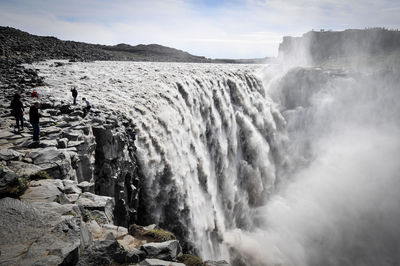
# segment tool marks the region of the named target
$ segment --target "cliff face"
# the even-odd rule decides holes
[[[331,31],[321,31],[319,32],[313,31],[306,33],[300,37],[293,37],[285,36],[279,47],[279,56],[289,60],[304,57],[309,59],[308,63],[319,64],[331,59],[346,57],[370,55],[386,55],[396,51],[400,51],[400,32],[390,30],[374,28],[375,29],[357,30],[348,30],[335,32]]]

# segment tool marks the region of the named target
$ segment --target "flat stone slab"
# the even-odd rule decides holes
[[[96,195],[89,192],[84,192],[79,198],[76,203],[78,205],[88,209],[99,210],[104,211],[106,207],[106,205],[110,204],[115,200],[111,197],[103,196]]]
[[[68,153],[62,150],[59,150],[54,147],[47,147],[49,148],[39,149],[31,152],[29,155],[33,160],[34,163],[37,164],[46,163],[54,161],[64,160],[68,158]]]
[[[0,230],[1,234],[0,241],[0,265],[75,265],[79,258],[79,248],[85,246],[82,232],[80,219],[72,216],[62,216],[52,212],[48,212],[41,209],[37,209],[27,202],[9,198],[4,198],[0,200]]]
[[[15,135],[16,134],[10,131],[4,130],[0,130],[0,138],[7,138],[11,137]]]
[[[32,202],[61,202],[64,197],[62,192],[64,188],[61,180],[44,179],[44,180],[31,181],[29,184],[29,187],[20,198],[25,201]]]
[[[1,149],[0,152],[0,160],[10,161],[11,160],[20,160],[23,154],[14,150],[10,149]]]
[[[78,205],[74,204],[60,204],[56,202],[44,202],[46,203],[40,202],[31,202],[32,206],[36,207],[34,208],[42,209],[60,214],[61,215],[80,216],[81,216],[81,213]]]
[[[38,172],[42,170],[42,168],[36,165],[19,161],[12,161],[8,163],[9,168],[19,175],[22,176],[24,175],[29,176]]]
[[[174,262],[157,259],[145,259],[144,261],[140,262],[139,266],[185,266],[185,264],[181,263]]]

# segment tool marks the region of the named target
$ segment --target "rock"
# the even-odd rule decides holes
[[[54,147],[48,147],[50,148],[40,149],[30,152],[29,155],[32,159],[35,165],[36,164],[48,173],[51,177],[58,179],[76,179],[76,174],[73,170],[71,163],[71,159],[69,153],[65,150],[58,149]]]
[[[109,204],[111,203],[112,207],[114,204],[114,199],[110,197],[96,195],[89,192],[84,192],[79,198],[76,203],[77,204],[82,207],[86,209],[92,210],[96,210],[105,211]]]
[[[75,204],[60,204],[56,202],[31,202],[31,203],[35,208],[39,209],[43,209],[50,212],[54,212],[59,214],[62,215],[67,215],[81,217],[81,212],[79,206]]]
[[[29,163],[18,161],[10,161],[8,165],[11,170],[12,170],[16,173],[21,176],[29,176],[38,172],[42,170],[42,168],[38,166],[31,163]]]
[[[82,193],[82,191],[76,184],[73,180],[63,180],[64,189],[64,193],[69,194],[78,194]]]
[[[80,195],[81,194],[65,194],[65,196],[69,202],[74,203],[77,201]]]
[[[181,263],[174,262],[157,259],[146,259],[139,264],[141,266],[185,266],[185,264]]]
[[[204,264],[206,266],[230,266],[230,264],[224,260],[218,261],[212,261],[208,260],[210,261],[205,261]]]
[[[57,140],[58,146],[58,148],[67,148],[68,143],[68,139],[66,138],[62,138]]]
[[[3,139],[8,138],[14,136],[14,133],[6,130],[0,130],[0,138]]]
[[[22,154],[14,150],[10,149],[1,149],[0,152],[0,160],[10,161],[11,160],[17,160],[17,161],[21,159],[22,155]]]
[[[64,195],[63,191],[63,185],[61,180],[44,179],[42,180],[32,181],[29,183],[29,187],[20,198],[25,201],[32,202],[39,202],[44,203],[49,202],[68,203],[68,202]]]
[[[0,265],[72,265],[76,264],[79,258],[79,249],[86,245],[82,240],[81,220],[76,217],[68,217],[59,215],[55,213],[36,209],[29,203],[9,198],[0,199],[0,230],[1,234],[0,243]]]
[[[163,260],[175,260],[181,251],[181,247],[178,240],[171,240],[167,241],[158,243],[147,243],[143,245],[142,244],[141,250],[145,251],[148,257],[153,258],[157,258]]]
[[[58,144],[56,140],[41,140],[40,143],[40,147],[46,148],[49,147],[57,147]]]
[[[83,132],[76,130],[70,130],[72,131],[64,132],[63,133],[63,138],[67,138],[70,141],[75,141],[83,139]]]
[[[139,251],[135,247],[136,242],[134,237],[129,234],[127,234],[123,236],[117,239],[117,240],[122,247],[127,251]]]
[[[127,257],[126,261],[130,263],[137,263],[145,259],[146,257],[146,253],[143,251],[136,249],[132,248],[129,252],[128,250],[126,256]]]
[[[0,166],[0,196],[7,194],[12,187],[16,184],[18,183],[18,177],[15,172],[11,171],[8,167],[4,166]]]
[[[78,187],[81,188],[82,192],[90,192],[94,193],[94,189],[95,183],[90,182],[86,181],[84,181],[80,183],[79,182]]]
[[[41,133],[44,135],[48,135],[57,133],[61,133],[60,130],[61,132],[60,128],[59,128],[55,126],[50,126],[52,127],[45,127],[42,129],[41,127]]]
[[[31,152],[29,155],[32,159],[35,164],[47,163],[49,162],[61,160],[65,159],[69,157],[67,153],[61,150],[58,150],[54,147],[48,147],[50,148],[40,149]]]
[[[85,266],[90,265],[110,265],[116,258],[121,257],[121,252],[124,259],[124,252],[122,248],[116,240],[106,240],[104,241],[96,241],[92,243],[89,247],[82,252],[77,265]]]
[[[93,237],[93,239],[98,240],[107,240],[108,236],[110,235],[113,237],[110,239],[118,239],[128,235],[128,231],[126,228],[122,227],[115,226],[111,224],[105,224],[99,225],[99,223],[95,220],[91,220],[88,224],[88,228],[91,233],[92,233]]]
[[[62,138],[57,140],[58,144],[58,148],[67,148],[68,146],[68,139],[66,138]]]

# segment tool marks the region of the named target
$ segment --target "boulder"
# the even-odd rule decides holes
[[[20,153],[14,150],[10,149],[1,149],[0,152],[0,160],[8,161],[15,160],[20,160],[23,154]]]
[[[15,172],[11,171],[8,167],[4,166],[0,166],[0,196],[8,193],[10,188],[16,184],[18,183],[18,177]]]
[[[181,251],[181,247],[178,240],[171,240],[167,241],[158,243],[147,243],[143,245],[142,244],[141,250],[145,251],[148,257],[153,258],[155,258],[163,260],[175,260]]]
[[[116,240],[107,240],[103,241],[95,241],[86,249],[82,252],[78,262],[78,265],[84,266],[89,265],[110,265],[116,259],[122,260],[119,258],[121,257],[125,258],[123,249]]]
[[[73,180],[63,180],[64,189],[64,193],[67,194],[78,194],[82,193],[82,191]]]
[[[58,144],[58,148],[67,148],[68,146],[68,139],[66,138],[62,138],[57,140]]]
[[[146,259],[139,264],[141,266],[185,266],[185,264],[181,263],[174,262],[157,259]]]
[[[82,239],[81,220],[76,217],[59,215],[53,212],[48,212],[44,210],[35,208],[29,203],[14,199],[8,198],[0,199],[0,230],[1,234],[0,241],[0,265],[72,265],[76,264],[79,258],[79,250],[85,247],[85,243]]]
[[[47,172],[51,177],[59,179],[75,179],[76,175],[72,168],[70,154],[65,150],[58,149],[54,147],[48,147],[50,148],[38,149],[29,153],[30,158],[34,161],[32,162],[37,165]]]

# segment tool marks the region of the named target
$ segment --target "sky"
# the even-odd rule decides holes
[[[112,45],[123,43],[134,45],[155,43],[183,50],[195,55],[205,56],[209,58],[259,58],[267,56],[277,56],[279,44],[284,36],[299,36],[311,30],[343,30],[349,28],[383,27],[393,29],[400,29],[400,0],[248,0],[67,0],[0,0],[0,25],[14,27],[32,34],[44,36],[54,36],[60,39]]]

